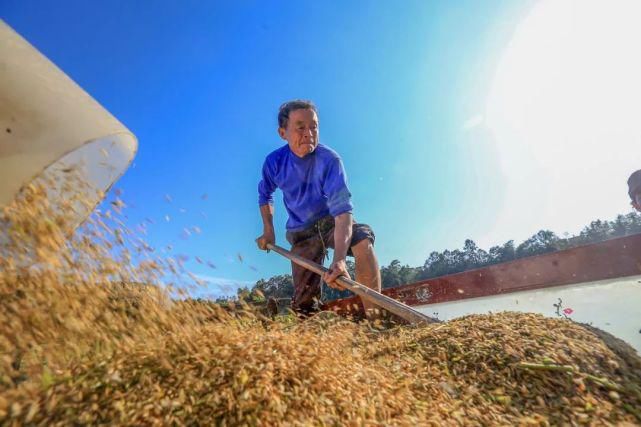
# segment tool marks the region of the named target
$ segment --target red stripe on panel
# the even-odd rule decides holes
[[[517,260],[478,269],[431,279],[398,287],[383,290],[384,294],[410,305],[420,305],[445,302],[564,285],[637,275],[641,274],[641,233],[602,242]],[[324,309],[342,311],[354,311],[354,305],[361,307],[358,298],[355,297],[328,302]]]

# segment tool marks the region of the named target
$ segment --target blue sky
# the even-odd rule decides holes
[[[254,240],[261,232],[256,189],[264,156],[284,143],[276,135],[276,115],[279,104],[291,98],[312,98],[319,108],[321,141],[341,154],[347,171],[357,220],[371,224],[377,235],[377,249],[382,265],[396,259],[420,266],[432,250],[461,247],[465,238],[479,239],[481,244],[502,243],[504,237],[522,239],[541,225],[535,221],[519,227],[517,235],[490,234],[497,207],[505,204],[506,182],[491,129],[483,126],[488,97],[500,62],[517,29],[534,6],[532,1],[403,1],[301,2],[107,1],[102,2],[3,0],[0,16],[135,133],[140,149],[132,167],[117,184],[128,204],[131,224],[150,218],[154,220],[147,237],[152,246],[174,245],[174,251],[212,261],[216,270],[190,261],[193,272],[217,278],[229,286],[289,271],[288,261],[256,250]],[[284,244],[285,210],[277,194],[277,242]],[[203,231],[184,238],[182,229],[197,226]]]

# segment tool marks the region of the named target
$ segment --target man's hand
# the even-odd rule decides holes
[[[332,262],[329,268],[329,272],[323,274],[323,280],[331,287],[335,289],[341,290],[345,289],[341,285],[334,281],[340,276],[344,276],[348,278],[351,278],[347,270],[346,263],[344,259]]]
[[[260,206],[260,210],[261,216],[263,223],[263,235],[259,236],[256,240],[259,249],[264,250],[268,250],[267,244],[275,244],[275,236],[273,223],[273,219],[274,209],[272,204],[267,204]]]
[[[275,236],[273,232],[264,232],[263,235],[259,236],[256,240],[259,249],[264,250],[268,250],[267,244],[275,244]]]

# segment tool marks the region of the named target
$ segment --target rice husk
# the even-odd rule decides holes
[[[638,356],[629,349],[613,351],[596,333],[570,320],[507,312],[487,315],[474,315],[420,328],[357,323],[328,313],[302,321],[291,315],[270,319],[243,303],[229,309],[213,303],[181,298],[176,290],[185,288],[180,260],[161,257],[124,226],[118,215],[124,204],[116,200],[109,211],[98,212],[75,234],[66,225],[64,212],[52,209],[42,188],[31,185],[17,202],[3,210],[1,220],[7,230],[0,270],[0,425],[67,425],[76,424],[167,425],[615,425],[641,423],[641,377]]]

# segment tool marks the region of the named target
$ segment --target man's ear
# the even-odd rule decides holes
[[[284,140],[286,140],[285,133],[286,132],[284,128],[280,127],[278,129],[278,133],[280,137]]]

